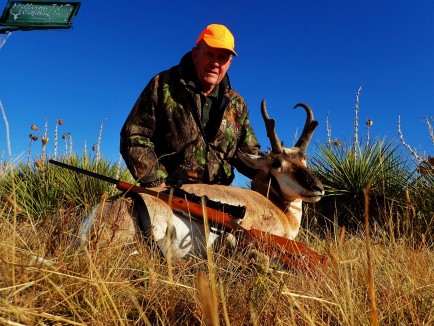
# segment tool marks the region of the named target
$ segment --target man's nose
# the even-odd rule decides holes
[[[214,57],[211,61],[211,65],[213,65],[215,67],[219,67],[220,65],[220,63],[217,57]]]

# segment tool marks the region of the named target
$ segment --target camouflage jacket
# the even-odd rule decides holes
[[[165,181],[169,184],[173,179],[188,182],[219,184],[230,184],[234,177],[234,167],[249,177],[253,176],[236,156],[237,150],[256,155],[259,151],[259,144],[249,122],[247,106],[243,98],[232,89],[227,74],[219,85],[220,94],[219,119],[213,119],[214,126],[212,133],[201,126],[201,103],[200,94],[188,84],[194,80],[194,70],[190,51],[181,60],[180,64],[153,77],[139,97],[126,120],[121,131],[120,151],[133,177],[145,186],[153,186]]]

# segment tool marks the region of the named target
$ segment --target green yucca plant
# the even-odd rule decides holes
[[[402,145],[409,151],[416,161],[415,177],[412,181],[413,186],[409,192],[408,199],[411,212],[411,235],[417,236],[427,240],[431,243],[433,242],[434,224],[434,157],[428,155],[424,157],[418,155],[415,148],[414,150],[405,140],[401,127],[400,117],[398,117],[398,132]],[[434,130],[431,124],[434,118],[432,117],[424,117],[427,124],[430,138],[434,145]]]
[[[3,201],[1,205],[11,204],[11,200],[19,209],[16,211],[22,216],[28,217],[34,221],[43,219],[48,215],[54,214],[64,202],[64,198],[56,185],[56,180],[52,173],[43,166],[43,161],[37,159],[34,166],[26,164],[20,163],[2,179],[0,192],[3,199],[10,198],[10,201]]]
[[[68,198],[76,202],[74,204],[87,208],[87,209],[95,205],[100,200],[102,195],[106,193],[110,196],[118,192],[115,186],[104,181],[81,174],[67,169],[56,166],[51,166],[50,168],[55,170],[58,176],[59,181],[68,192],[69,193]],[[86,155],[81,156],[83,157],[71,156],[60,158],[59,160],[65,163],[106,176],[134,183],[130,174],[125,168],[121,168],[120,163],[114,164],[101,158],[92,160],[90,160]]]
[[[410,170],[407,165],[407,160],[401,156],[396,145],[392,141],[378,140],[364,145],[336,146],[317,144],[318,151],[311,161],[313,170],[326,187],[326,196],[317,204],[323,215],[338,222],[339,225],[344,225],[348,228],[355,228],[363,221],[364,203],[364,189],[371,183],[369,198],[372,220],[381,225],[385,225],[390,215],[385,213],[395,208],[399,209],[405,198],[406,189],[411,176]]]
[[[345,226],[349,229],[358,229],[364,218],[365,189],[370,189],[368,198],[369,204],[370,222],[375,225],[388,226],[394,231],[395,224],[399,219],[401,212],[407,208],[407,190],[411,186],[412,170],[409,166],[408,160],[402,156],[398,146],[392,141],[384,139],[377,139],[371,142],[370,131],[374,122],[368,118],[366,122],[367,130],[367,139],[363,143],[359,136],[359,111],[360,95],[362,88],[360,84],[356,96],[354,111],[354,133],[352,142],[345,144],[338,140],[332,141],[331,132],[327,117],[326,123],[328,140],[326,144],[317,144],[317,156],[312,159],[312,169],[325,185],[326,195],[317,205],[324,218],[318,221],[321,227],[336,225]]]
[[[419,164],[415,173],[416,176],[412,182],[413,186],[409,194],[409,201],[412,214],[411,229],[413,236],[420,235],[429,242],[433,244],[434,238],[434,162],[434,158],[429,156]]]
[[[26,164],[19,164],[12,173],[4,176],[0,188],[0,194],[6,198],[10,198],[9,202],[4,200],[1,205],[10,205],[11,201],[20,207],[20,214],[37,222],[44,219],[49,215],[56,215],[60,209],[71,208],[75,210],[87,211],[98,203],[105,192],[108,197],[118,192],[112,184],[49,164],[46,160],[38,159],[33,166]],[[79,157],[71,156],[59,157],[60,161],[111,177],[130,181],[131,177],[127,169],[121,168],[119,164],[115,164],[102,160],[91,160],[85,155]]]

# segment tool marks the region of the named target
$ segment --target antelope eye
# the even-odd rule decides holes
[[[271,165],[273,169],[277,169],[281,168],[282,165],[280,160],[279,159],[275,159],[272,163]]]

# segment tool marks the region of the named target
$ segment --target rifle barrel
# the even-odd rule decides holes
[[[113,184],[116,184],[120,181],[113,178],[103,175],[87,170],[77,167],[61,162],[51,159],[50,158],[49,163],[50,163],[67,169],[84,174],[95,178],[103,180]]]

